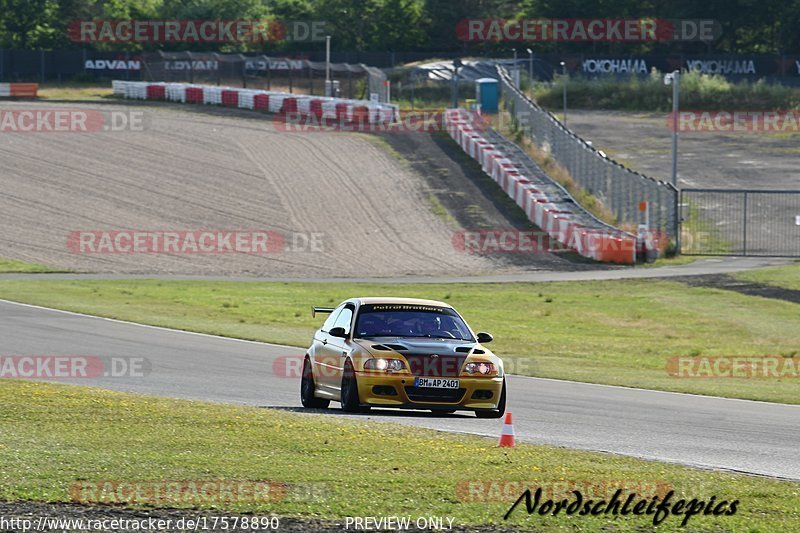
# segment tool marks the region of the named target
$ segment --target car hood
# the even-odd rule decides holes
[[[395,337],[372,337],[368,339],[357,339],[358,343],[372,354],[378,356],[395,351],[404,355],[428,354],[449,355],[459,355],[466,356],[471,350],[479,345],[475,342],[451,339]],[[382,346],[390,350],[381,349]]]

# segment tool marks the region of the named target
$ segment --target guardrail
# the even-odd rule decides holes
[[[651,232],[660,232],[677,241],[678,233],[678,190],[671,184],[654,179],[629,169],[608,157],[569,130],[552,114],[537,105],[515,87],[506,69],[498,65],[498,72],[506,105],[521,127],[538,145],[549,152],[570,174],[578,184],[600,200],[614,213],[620,224],[629,224],[635,226],[645,223],[645,217],[649,217],[649,228]],[[641,202],[647,202],[649,213],[640,210]]]
[[[134,99],[217,105],[262,111],[272,113],[292,113],[311,116],[321,120],[358,121],[371,124],[390,123],[398,117],[398,108],[394,105],[361,100],[354,100],[239,88],[177,83],[149,82],[141,82],[114,80],[112,84],[114,95]]]
[[[452,109],[445,113],[445,122],[449,134],[468,155],[480,163],[484,172],[492,178],[525,212],[529,219],[540,228],[551,238],[581,255],[598,261],[623,264],[635,264],[637,237],[613,227],[599,220],[579,205],[563,187],[552,179],[520,148],[481,122],[479,128],[472,115],[464,110]]]
[[[4,97],[7,98],[37,98],[38,94],[38,84],[34,83],[0,83],[0,98]]]

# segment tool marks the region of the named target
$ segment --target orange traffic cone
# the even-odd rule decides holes
[[[515,447],[515,438],[512,420],[512,416],[511,412],[506,412],[504,423],[498,445],[500,447]]]

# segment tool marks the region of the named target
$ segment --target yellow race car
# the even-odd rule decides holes
[[[301,402],[305,408],[326,408],[331,401],[339,401],[344,411],[353,412],[368,410],[372,407],[382,407],[431,410],[437,412],[474,411],[478,418],[499,418],[505,413],[506,387],[502,361],[483,345],[494,340],[489,333],[474,334],[456,310],[446,303],[418,298],[350,298],[334,308],[313,307],[313,313],[330,313],[329,317],[315,334],[304,360],[301,382]]]

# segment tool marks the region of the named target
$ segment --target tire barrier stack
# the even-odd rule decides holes
[[[542,169],[520,148],[484,124],[476,122],[474,114],[461,109],[446,110],[445,123],[449,134],[471,158],[479,162],[484,172],[492,178],[524,211],[529,219],[552,239],[583,256],[602,262],[625,264],[635,264],[637,237],[613,227],[599,220],[579,205],[563,187],[546,175]]]
[[[154,100],[213,105],[255,110],[278,114],[294,114],[319,120],[332,120],[348,122],[358,121],[372,125],[389,124],[395,121],[399,116],[398,107],[394,105],[361,100],[354,100],[229,87],[210,86],[179,83],[140,82],[113,80],[112,85],[114,95],[130,99]]]
[[[548,147],[551,156],[569,172],[578,185],[603,201],[604,205],[614,213],[617,220],[636,226],[645,222],[644,213],[639,207],[642,202],[647,202],[649,213],[646,219],[653,234],[677,240],[679,231],[678,200],[678,191],[672,184],[657,180],[634,171],[611,159],[568,129],[551,113],[543,109],[517,88],[509,73],[502,65],[497,65],[497,73],[501,86],[502,97],[510,113],[517,121],[528,137],[540,147]]]
[[[34,83],[0,83],[0,98],[37,98],[38,94],[38,84]]]

